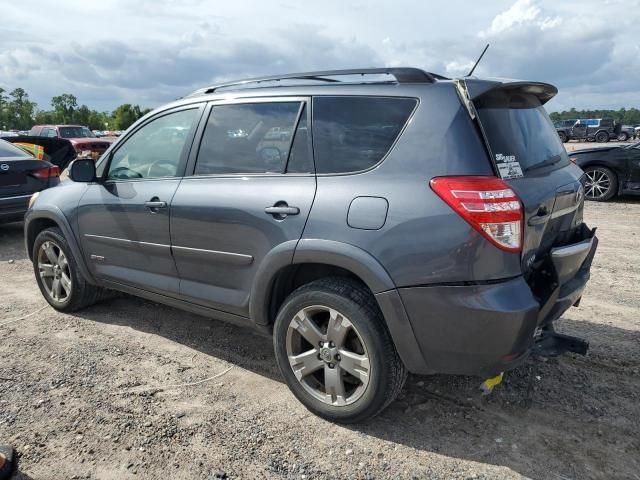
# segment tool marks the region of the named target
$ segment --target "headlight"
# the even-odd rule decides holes
[[[28,204],[29,209],[32,208],[32,207],[39,195],[39,192],[35,192],[31,197]]]

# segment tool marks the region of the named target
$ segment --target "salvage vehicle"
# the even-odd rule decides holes
[[[586,199],[598,201],[607,201],[624,194],[636,195],[640,194],[640,142],[622,146],[596,148],[580,150],[571,153],[569,159],[583,169],[586,177],[585,188]]]
[[[22,220],[28,208],[28,203],[33,193],[38,192],[58,184],[59,180],[60,168],[48,161],[36,158],[32,153],[25,149],[8,142],[0,138],[0,223],[14,222]]]
[[[596,119],[580,119],[571,125],[567,122],[556,126],[557,133],[563,144],[570,140],[593,141],[600,143],[604,143],[610,140],[616,140],[620,134],[622,126],[610,118],[600,118]]]
[[[28,135],[52,138],[61,138],[68,139],[72,144],[78,155],[90,157],[96,160],[107,150],[111,143],[106,140],[98,139],[89,128],[77,125],[35,125],[30,131]]]
[[[555,333],[553,323],[570,307],[580,302],[597,244],[595,232],[583,223],[584,190],[582,170],[570,161],[543,106],[558,90],[541,82],[484,80],[472,77],[451,80],[413,67],[302,73],[246,80],[206,87],[142,117],[98,161],[74,160],[62,185],[33,196],[25,222],[25,242],[39,288],[51,307],[66,312],[81,310],[101,299],[108,289],[119,290],[199,314],[255,328],[272,336],[276,360],[289,389],[311,412],[337,422],[360,422],[382,411],[400,392],[408,372],[477,375],[496,384],[502,372],[519,366],[531,355],[555,355],[568,351],[586,354],[587,341]],[[277,149],[268,145],[264,138],[276,128],[288,137]],[[156,135],[170,127],[187,135]]]

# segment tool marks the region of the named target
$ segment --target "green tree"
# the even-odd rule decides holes
[[[141,117],[148,113],[149,109],[141,109],[138,105],[124,104],[116,108],[113,113],[113,120],[109,124],[114,130],[125,130]]]
[[[24,89],[20,88],[16,88],[8,94],[11,98],[7,105],[7,123],[9,123],[11,128],[23,130],[28,129],[32,126],[34,119],[34,115],[36,104],[30,101],[28,95]]]
[[[77,99],[74,95],[65,93],[61,95],[52,97],[51,104],[56,115],[57,121],[56,123],[71,123],[73,120],[73,116],[74,112],[77,107]]]

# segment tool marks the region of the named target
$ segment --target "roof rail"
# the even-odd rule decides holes
[[[321,81],[335,83],[339,83],[341,81],[330,77],[344,76],[369,75],[390,75],[394,77],[396,82],[400,84],[425,83],[433,83],[438,79],[444,79],[446,78],[436,74],[427,72],[417,68],[403,67],[395,68],[379,68],[334,70],[307,72],[252,78],[228,82],[199,89],[191,93],[190,96],[214,93],[218,89],[236,86],[242,86],[253,83],[274,82],[285,80],[308,80]]]

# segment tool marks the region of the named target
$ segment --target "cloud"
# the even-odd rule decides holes
[[[436,6],[413,0],[398,0],[392,6],[380,0],[343,9],[339,0],[327,0],[322,4],[279,5],[255,0],[242,0],[213,4],[204,0],[103,0],[99,2],[68,0],[47,11],[47,22],[33,22],[31,12],[43,8],[38,0],[23,0],[20,8],[11,4],[3,11],[4,21],[0,29],[0,86],[7,88],[24,87],[44,109],[52,96],[68,91],[93,108],[110,109],[123,102],[155,106],[211,83],[250,76],[309,70],[377,66],[416,66],[450,76],[466,75],[486,43],[492,44],[475,73],[479,76],[497,76],[547,81],[560,87],[560,94],[551,104],[553,108],[639,106],[640,100],[636,79],[640,78],[640,39],[635,33],[640,22],[640,2],[610,1],[606,8],[591,8],[582,0],[572,0],[559,3],[548,0],[521,0],[492,4],[473,4],[460,0],[449,0]]]

